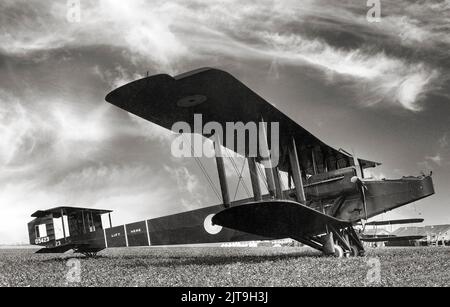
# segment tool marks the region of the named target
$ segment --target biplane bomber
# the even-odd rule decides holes
[[[217,153],[215,157],[220,187],[221,204],[116,227],[103,227],[101,216],[112,211],[83,208],[60,207],[32,214],[35,219],[28,224],[30,243],[44,247],[37,252],[61,253],[71,249],[87,255],[92,255],[107,247],[132,246],[146,246],[230,242],[290,238],[320,251],[327,255],[344,256],[364,256],[364,241],[409,239],[396,237],[369,238],[357,231],[356,227],[363,226],[368,219],[434,194],[434,189],[431,175],[409,176],[398,179],[377,180],[364,177],[364,169],[377,167],[380,163],[358,158],[342,149],[337,150],[321,141],[227,72],[210,68],[203,68],[175,76],[161,74],[145,77],[115,89],[106,96],[106,101],[118,107],[170,130],[179,122],[187,123],[190,130],[214,141],[215,148],[227,147],[247,160],[253,197],[231,201],[223,157]],[[245,137],[245,147],[236,146],[235,138],[230,138],[225,128],[223,138],[215,137],[212,132],[196,131],[194,120],[200,113],[204,121],[218,123],[224,127],[229,123],[268,123],[259,127],[263,130],[257,142],[258,150],[254,156],[248,149],[254,140]],[[276,163],[266,163],[276,143],[269,137],[272,133],[269,123],[277,123],[278,134]],[[287,186],[281,180],[281,172],[289,178]],[[266,187],[267,192],[262,193],[261,184]]]

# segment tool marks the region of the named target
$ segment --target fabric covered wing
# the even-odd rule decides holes
[[[423,219],[416,218],[412,218],[410,219],[401,219],[395,220],[379,221],[375,221],[366,223],[366,226],[376,226],[391,225],[408,224],[417,223],[421,223],[425,220]]]
[[[408,241],[419,240],[425,238],[425,236],[417,235],[413,235],[415,236],[381,236],[367,237],[365,236],[361,238],[361,241],[368,242],[391,242],[404,241]]]
[[[354,165],[353,160],[347,152],[335,149],[325,144],[228,73],[217,69],[204,68],[173,77],[166,74],[161,74],[148,77],[127,84],[109,93],[105,99],[109,102],[125,110],[171,130],[173,123],[182,121],[188,123],[194,133],[194,114],[202,114],[203,123],[215,121],[226,127],[227,122],[235,123],[240,122],[245,124],[250,122],[259,123],[262,117],[265,122],[279,122],[280,161],[279,166],[281,170],[287,171],[287,153],[284,149],[294,136],[298,148],[309,148],[320,147],[323,153],[331,153],[344,159],[347,166]],[[360,165],[364,168],[375,166],[379,163],[360,159]],[[304,168],[310,163],[308,155],[300,159]],[[227,144],[225,135],[222,144],[229,148],[237,149],[233,144]],[[248,152],[237,152],[246,156]]]
[[[331,225],[338,229],[350,226],[350,223],[334,218],[296,202],[280,200],[281,201],[271,200],[273,201],[253,202],[236,206],[226,209],[218,213],[212,218],[212,222],[219,225],[230,228],[249,233],[266,237],[280,238],[285,237],[294,238],[306,236],[314,236],[326,233],[326,225]]]

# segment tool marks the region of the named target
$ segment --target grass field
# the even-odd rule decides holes
[[[34,250],[26,249],[0,249],[0,286],[7,286],[450,286],[450,247],[422,247],[369,249],[366,257],[359,258],[339,259],[324,257],[311,249],[287,247],[279,248],[235,248],[185,247],[153,248],[131,248],[109,249],[102,252],[98,258],[90,259],[70,254],[59,255],[33,254]],[[376,266],[379,262],[380,271],[377,276]]]

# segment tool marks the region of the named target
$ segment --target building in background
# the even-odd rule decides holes
[[[384,228],[377,227],[366,229],[364,231],[364,236],[369,237],[386,237],[392,235],[390,234],[392,233]],[[379,241],[381,242],[364,242],[364,245],[370,247],[383,247],[385,246],[385,242]]]
[[[419,240],[415,240],[391,242],[386,243],[386,246],[409,246],[413,245],[418,246],[450,246],[450,224],[445,224],[443,225],[435,225],[416,227],[401,227],[394,231],[391,235],[402,236],[408,236],[421,235],[425,237]]]

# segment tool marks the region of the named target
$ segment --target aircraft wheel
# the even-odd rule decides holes
[[[334,246],[335,253],[334,251],[334,256],[337,258],[342,258],[344,256],[344,252],[341,246],[340,246],[336,244]]]
[[[357,246],[353,245],[351,245],[351,251],[349,253],[350,257],[355,257],[359,256],[359,250]]]

